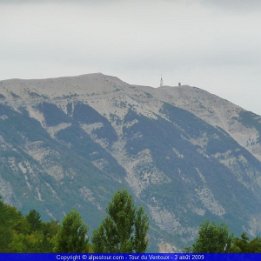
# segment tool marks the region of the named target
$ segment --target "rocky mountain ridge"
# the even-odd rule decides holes
[[[39,209],[46,217],[61,218],[66,211],[73,207],[78,208],[93,229],[104,214],[104,209],[110,197],[117,189],[126,188],[132,192],[137,203],[144,206],[150,217],[151,223],[150,239],[152,250],[167,250],[183,247],[192,239],[196,232],[198,224],[207,218],[229,224],[235,232],[245,230],[254,235],[260,233],[261,201],[261,144],[260,140],[261,124],[261,117],[245,110],[223,99],[197,88],[187,86],[154,88],[128,84],[115,77],[98,74],[90,74],[81,76],[39,80],[24,80],[14,79],[0,82],[0,194],[7,202],[15,205],[24,211],[33,208]]]

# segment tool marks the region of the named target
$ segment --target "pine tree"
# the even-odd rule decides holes
[[[134,246],[135,252],[140,253],[145,251],[148,245],[147,234],[149,226],[148,219],[148,218],[144,213],[144,212],[143,208],[139,208],[136,212],[135,227],[135,237]]]
[[[133,203],[132,198],[128,193],[128,192],[124,190],[116,193],[108,207],[107,212],[107,216],[99,228],[94,232],[93,237],[93,248],[94,252],[122,252],[120,253],[129,252],[143,252],[146,250],[148,243],[147,237],[148,227],[148,219],[144,212],[142,208],[136,209]]]
[[[29,213],[26,217],[27,220],[30,226],[30,230],[33,231],[40,230],[42,227],[41,217],[39,213],[35,210],[34,209],[29,212]]]
[[[261,238],[259,237],[257,237],[251,240],[250,239],[246,233],[242,233],[240,237],[238,239],[237,237],[233,239],[232,252],[239,253],[260,253],[261,251]]]
[[[200,252],[209,253],[221,253],[230,252],[232,240],[232,236],[229,232],[227,227],[224,225],[217,225],[213,223],[207,222],[206,222],[201,225],[198,233],[198,237],[192,247],[192,251],[200,253]]]
[[[21,213],[17,211],[17,209],[11,206],[4,203],[0,197],[0,252],[9,252],[13,250],[9,247],[16,233],[24,232],[24,231],[28,229],[26,227],[25,220]]]
[[[65,217],[63,221],[60,229],[57,235],[56,242],[55,251],[58,252],[64,252],[68,253],[77,252],[84,252],[88,249],[86,249],[88,243],[87,232],[87,227],[82,220],[80,214],[75,210],[70,211]]]

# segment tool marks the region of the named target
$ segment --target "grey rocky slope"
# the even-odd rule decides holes
[[[194,87],[187,86],[154,88],[143,86],[130,85],[114,77],[97,74],[90,74],[81,76],[39,80],[23,80],[15,79],[0,82],[0,194],[8,202],[15,205],[24,211],[34,208],[39,209],[44,216],[61,219],[65,212],[74,207],[80,211],[92,229],[100,223],[109,199],[116,190],[126,188],[132,193],[137,203],[144,206],[150,217],[150,241],[152,250],[168,251],[188,245],[195,235],[198,225],[206,219],[227,223],[235,233],[245,230],[253,235],[260,233],[261,201],[261,145],[260,141],[261,123],[260,117],[216,96]]]

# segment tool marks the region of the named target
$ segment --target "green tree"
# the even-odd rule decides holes
[[[246,233],[244,231],[239,238],[234,238],[233,241],[232,248],[231,252],[240,253],[261,253],[261,238],[257,237],[251,240],[250,239]]]
[[[98,229],[94,231],[92,240],[94,252],[122,252],[120,253],[129,252],[143,252],[146,250],[148,243],[147,234],[149,226],[148,217],[144,213],[143,208],[136,208],[133,203],[132,198],[127,191],[123,190],[116,193],[108,207],[107,212],[107,216]]]
[[[233,240],[233,242],[231,252],[236,252],[234,253],[241,252],[247,252],[247,250],[249,242],[249,238],[246,233],[242,233],[240,237],[240,238],[235,237]]]
[[[135,252],[140,253],[144,252],[147,248],[148,244],[147,234],[149,226],[148,218],[144,213],[144,212],[143,208],[138,208],[140,209],[136,210],[136,216],[134,224],[135,228],[135,229],[134,248]]]
[[[19,252],[42,253],[49,253],[54,251],[56,237],[59,227],[58,223],[54,221],[51,221],[46,223],[42,221],[41,227],[35,231],[31,231],[31,227],[28,231],[29,232],[18,233],[14,233],[12,240],[10,244],[10,251],[13,252]]]
[[[11,250],[10,245],[13,239],[15,234],[18,233],[26,231],[27,229],[25,220],[21,213],[16,210],[17,209],[4,203],[0,197],[0,252],[10,252]]]
[[[51,252],[55,249],[56,236],[59,230],[59,223],[56,221],[52,221],[54,220],[47,222],[43,223],[42,228],[43,239],[42,242],[41,246],[42,252],[46,253]]]
[[[30,226],[30,230],[33,231],[41,230],[42,228],[42,223],[40,214],[35,210],[34,209],[29,212],[29,213],[26,217],[26,219]]]
[[[42,233],[41,233],[37,231],[29,234],[21,233],[15,233],[12,241],[10,244],[10,251],[12,252],[16,252],[25,253],[23,252],[37,253],[44,252],[42,248],[42,243],[43,237]]]
[[[257,237],[255,238],[249,242],[249,244],[248,248],[250,253],[261,253],[261,238],[259,237]]]
[[[224,225],[217,225],[213,223],[208,222],[204,222],[200,227],[198,234],[198,236],[195,242],[192,246],[192,251],[194,252],[215,253],[221,253],[230,252],[231,248],[232,239],[232,235],[229,233],[228,228]]]
[[[72,211],[68,213],[65,217],[59,230],[56,238],[55,251],[60,252],[72,253],[73,252],[84,252],[86,251],[86,247],[88,243],[87,232],[87,227],[84,223],[80,215],[76,210],[72,210]]]

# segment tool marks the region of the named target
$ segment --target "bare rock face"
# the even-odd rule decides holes
[[[33,208],[39,210],[45,218],[61,219],[63,215],[73,207],[78,209],[92,229],[99,224],[105,212],[105,208],[114,192],[125,187],[131,192],[136,202],[144,207],[150,218],[150,247],[152,251],[174,251],[189,245],[196,235],[199,224],[207,219],[227,223],[235,233],[246,231],[253,235],[260,233],[261,229],[258,223],[261,213],[261,117],[245,110],[223,99],[197,88],[187,86],[154,88],[143,86],[130,85],[117,78],[100,74],[90,74],[81,76],[39,80],[14,80],[0,81],[0,194],[5,201],[14,205],[25,212]]]

